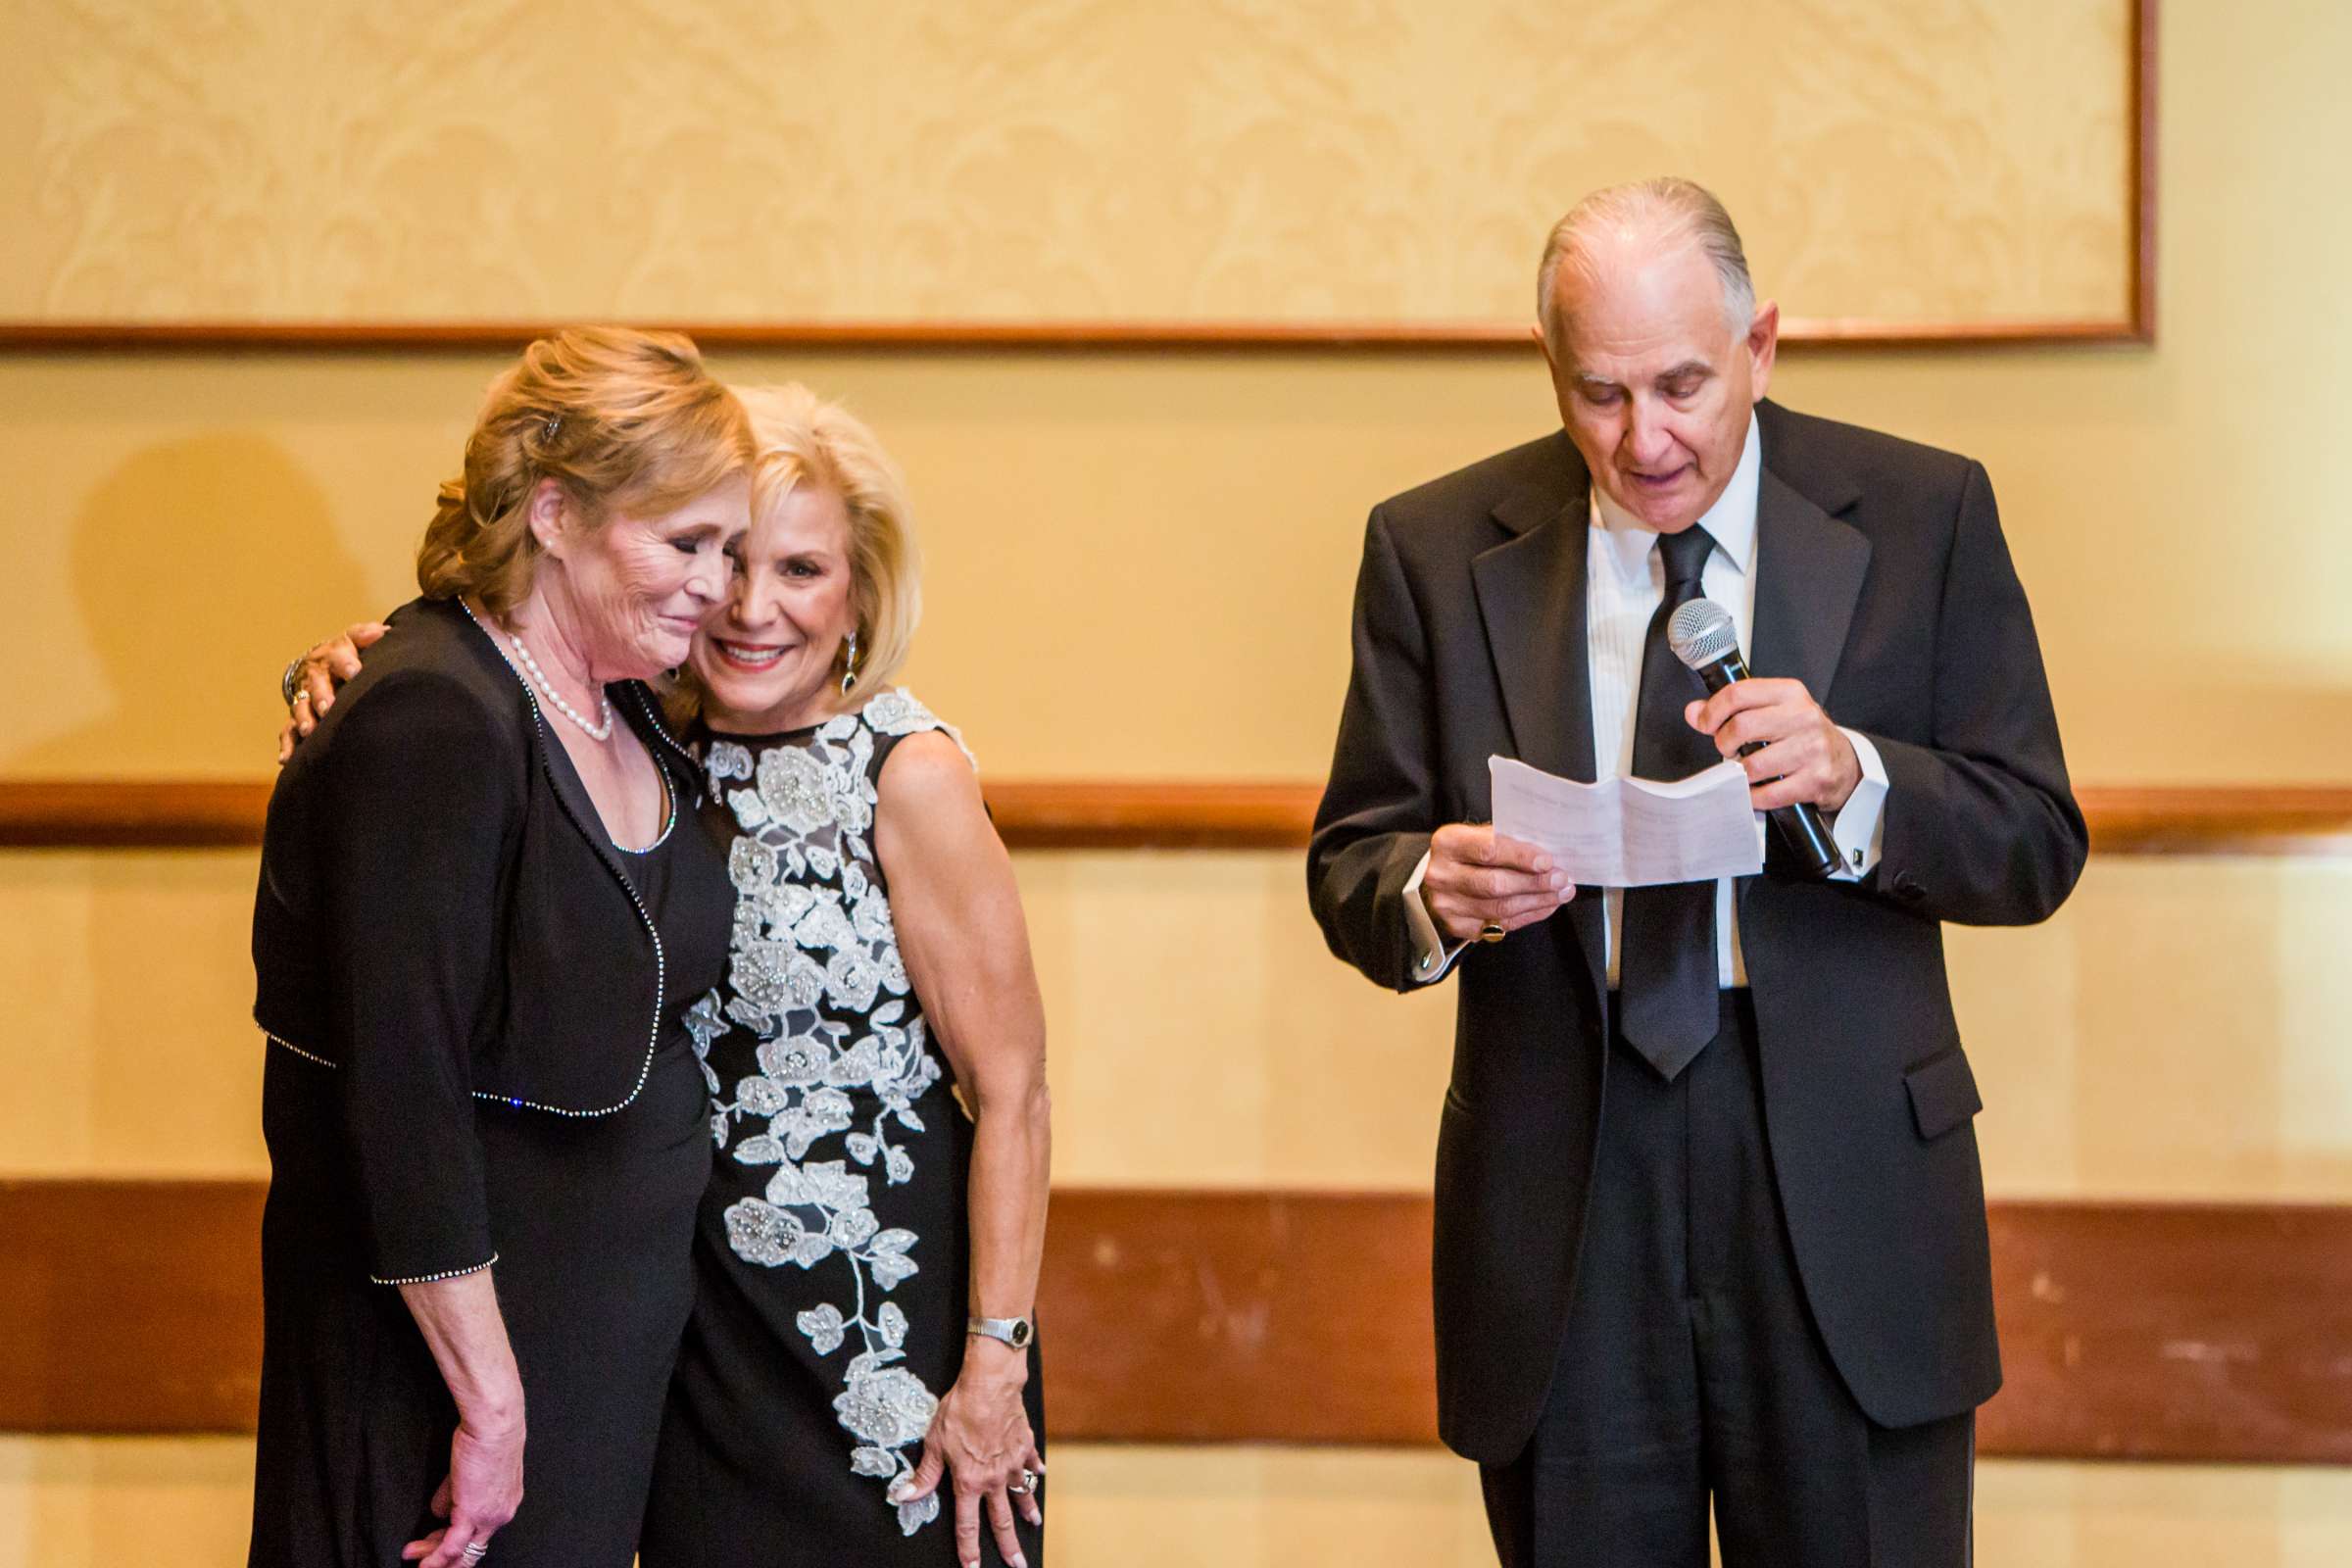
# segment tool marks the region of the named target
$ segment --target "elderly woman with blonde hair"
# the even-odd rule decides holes
[[[267,1036],[263,1119],[272,1171],[262,1235],[265,1333],[250,1563],[268,1568],[473,1564],[496,1544],[501,1564],[627,1568],[640,1526],[666,1388],[693,1293],[691,1240],[711,1161],[696,1033],[726,964],[725,858],[693,821],[703,791],[699,764],[668,732],[645,683],[676,664],[730,588],[729,554],[749,523],[744,410],[682,337],[584,328],[537,341],[493,385],[417,555],[421,597],[397,612],[368,660],[280,776],[269,808],[253,931],[258,1021]]]
[[[891,681],[907,654],[919,611],[916,554],[902,478],[868,428],[805,387],[742,389],[756,440],[751,514],[725,610],[697,636],[671,696],[710,787],[704,820],[728,853],[734,916],[722,998],[688,1020],[710,1099],[709,1132],[716,1153],[696,1235],[696,1299],[670,1391],[641,1545],[645,1568],[1002,1563],[1032,1568],[1041,1561],[1042,1413],[1032,1312],[1046,1219],[1050,1135],[1042,1008],[1014,880],[958,734]],[[349,647],[313,654],[318,693]]]

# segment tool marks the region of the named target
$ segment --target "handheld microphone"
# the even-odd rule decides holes
[[[1731,683],[1750,677],[1738,644],[1736,628],[1730,612],[1710,599],[1700,598],[1687,602],[1672,612],[1666,636],[1675,656],[1701,678],[1710,693],[1718,692]],[[1827,880],[1840,866],[1839,855],[1815,806],[1801,802],[1768,812],[1802,876],[1813,881]],[[1742,758],[1762,749],[1765,742],[1751,742],[1739,749]]]

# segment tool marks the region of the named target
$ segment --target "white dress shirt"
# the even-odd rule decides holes
[[[1631,517],[1593,484],[1587,567],[1587,629],[1595,777],[1626,775],[1633,756],[1642,664],[1648,625],[1665,596],[1664,568],[1657,533]],[[1742,652],[1751,645],[1757,548],[1757,506],[1762,468],[1760,434],[1752,413],[1736,471],[1716,503],[1697,522],[1716,541],[1701,573],[1702,593],[1731,612]],[[1880,857],[1886,775],[1876,747],[1857,731],[1840,729],[1854,747],[1862,778],[1831,825],[1840,861],[1836,880],[1857,880],[1874,868]],[[1414,979],[1426,983],[1441,978],[1467,942],[1445,943],[1420,895],[1429,859],[1426,854],[1406,885],[1404,906],[1416,949]],[[1716,884],[1716,932],[1719,984],[1728,987],[1747,984],[1737,925],[1736,878],[1725,877]],[[1605,965],[1609,988],[1618,984],[1623,889],[1604,889]],[[1766,815],[1758,811],[1755,821],[1760,847],[1767,829]]]

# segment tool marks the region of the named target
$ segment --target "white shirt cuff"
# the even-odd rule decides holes
[[[1885,805],[1889,783],[1883,760],[1874,744],[1859,731],[1839,727],[1852,746],[1863,776],[1830,827],[1839,857],[1839,870],[1831,880],[1858,881],[1876,868],[1882,854]]]
[[[1455,958],[1468,945],[1467,941],[1446,944],[1422,899],[1422,883],[1430,862],[1430,856],[1426,851],[1403,889],[1403,903],[1407,924],[1413,940],[1414,957],[1409,978],[1416,984],[1429,984],[1443,978]]]

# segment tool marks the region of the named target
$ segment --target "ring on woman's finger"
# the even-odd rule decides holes
[[[461,1554],[468,1563],[477,1563],[485,1557],[489,1548],[485,1542],[475,1541],[463,1547]]]
[[[1004,1489],[1008,1495],[1027,1495],[1034,1492],[1041,1478],[1037,1472],[1025,1468],[1020,1471],[1017,1483],[1008,1483]]]

